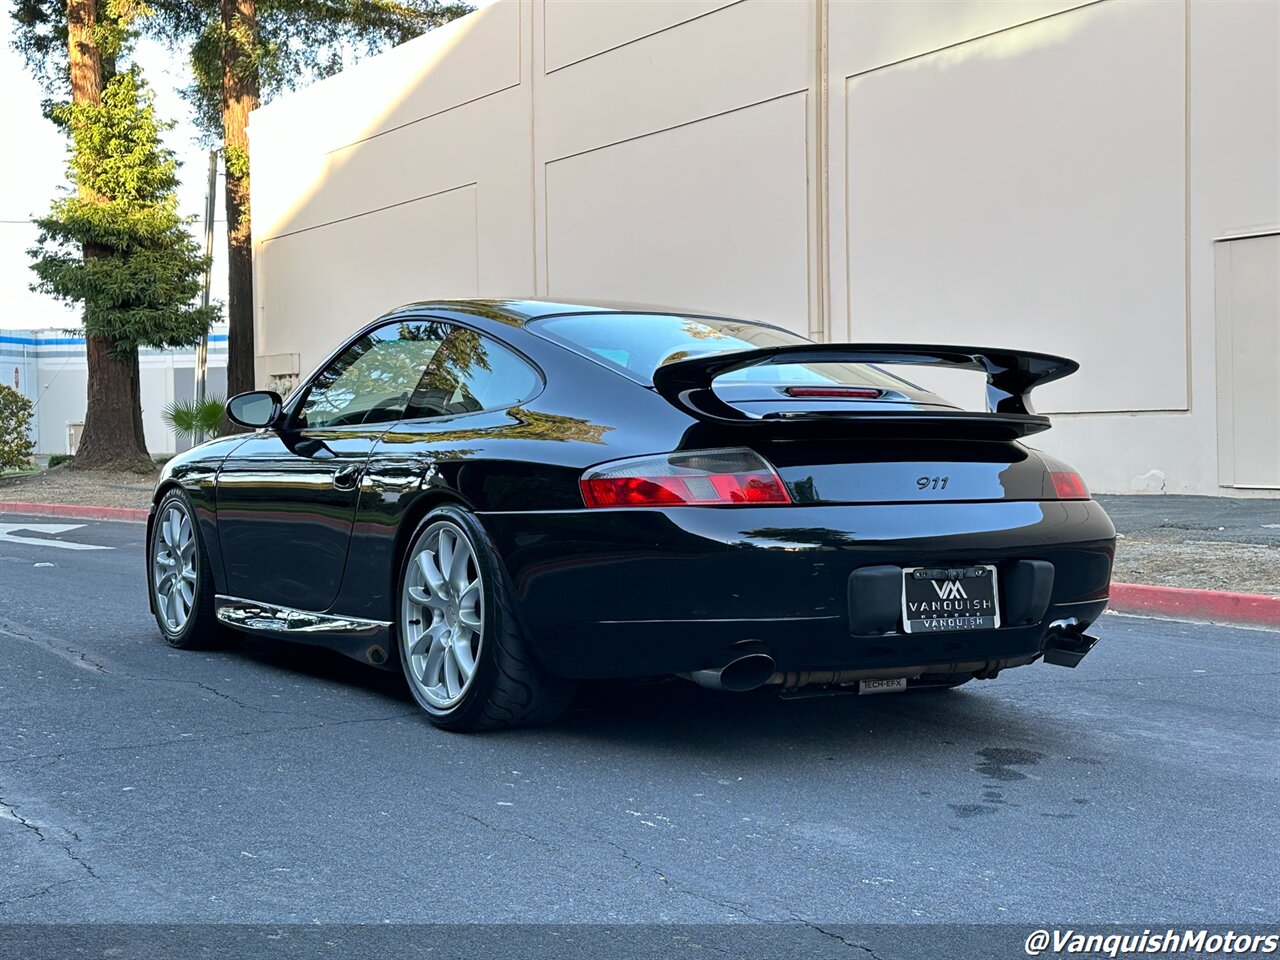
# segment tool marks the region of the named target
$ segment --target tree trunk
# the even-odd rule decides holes
[[[154,466],[147,451],[142,424],[137,350],[121,355],[111,337],[85,336],[88,373],[87,401],[84,428],[74,461],[74,467],[95,469],[116,468],[153,470]],[[96,0],[67,0],[69,70],[73,103],[98,105],[112,62],[105,63],[93,37],[96,20]],[[82,254],[86,259],[110,254],[109,250],[86,244]],[[79,198],[90,202],[101,199],[85,186],[79,185]]]
[[[257,60],[256,0],[221,0],[224,152],[228,245],[228,357],[227,384],[228,396],[255,389],[252,245],[249,211],[249,146],[247,128],[250,111],[257,107],[260,93]]]
[[[87,355],[89,371],[88,402],[84,430],[72,464],[78,469],[118,469],[154,471],[155,467],[146,449],[141,413],[138,350],[132,349],[124,357],[113,353],[115,345],[108,337],[93,337],[87,339]]]

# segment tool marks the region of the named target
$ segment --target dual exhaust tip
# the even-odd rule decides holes
[[[766,685],[776,673],[776,662],[765,645],[755,641],[748,641],[732,647],[723,666],[697,670],[690,674],[691,679],[703,687],[728,692],[748,692]],[[1076,617],[1052,622],[1048,631],[1046,647],[1043,656],[1045,663],[1074,668],[1097,642],[1096,638],[1086,635]]]
[[[1051,623],[1046,639],[1046,646],[1043,656],[1044,663],[1048,664],[1074,668],[1090,651],[1097,642],[1097,638],[1087,635],[1077,618],[1073,617]]]
[[[758,689],[772,680],[778,668],[767,646],[754,639],[731,647],[725,656],[723,666],[697,669],[689,675],[693,682],[710,690],[719,690],[739,694]],[[1074,616],[1067,619],[1053,621],[1048,629],[1044,649],[1044,662],[1059,667],[1075,667],[1097,642],[1097,638],[1085,634],[1083,625]],[[995,676],[997,672],[993,671],[986,676]]]
[[[776,671],[775,659],[762,644],[752,642],[735,646],[730,652],[728,661],[721,667],[693,671],[690,676],[695,682],[706,688],[730,692],[747,692],[763,686],[771,679]]]

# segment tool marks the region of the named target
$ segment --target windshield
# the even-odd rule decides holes
[[[809,344],[813,341],[785,329],[747,321],[654,314],[626,314],[605,313],[557,316],[534,321],[532,329],[652,386],[652,373],[661,365],[695,356],[777,346]],[[906,382],[867,364],[835,363],[770,364],[730,372],[718,378],[717,383],[764,384],[839,384],[901,389]]]

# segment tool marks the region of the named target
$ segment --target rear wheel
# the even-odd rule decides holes
[[[435,725],[449,730],[479,730],[547,723],[559,716],[572,698],[573,684],[550,675],[534,657],[515,614],[505,573],[491,544],[473,514],[451,505],[435,509],[420,523],[411,540],[402,566],[397,634],[402,666],[414,697]]]
[[[157,507],[148,548],[148,569],[153,611],[163,636],[171,646],[184,649],[200,649],[218,645],[226,634],[214,616],[214,584],[211,570],[190,499],[183,491],[175,489],[165,493]]]

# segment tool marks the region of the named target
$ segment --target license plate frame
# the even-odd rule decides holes
[[[994,564],[971,564],[951,567],[904,567],[901,601],[903,630],[906,634],[959,633],[1000,628],[998,572]],[[930,603],[933,616],[921,617],[920,603]],[[916,586],[921,595],[913,599],[911,586]],[[931,585],[932,589],[927,595],[925,584]]]

